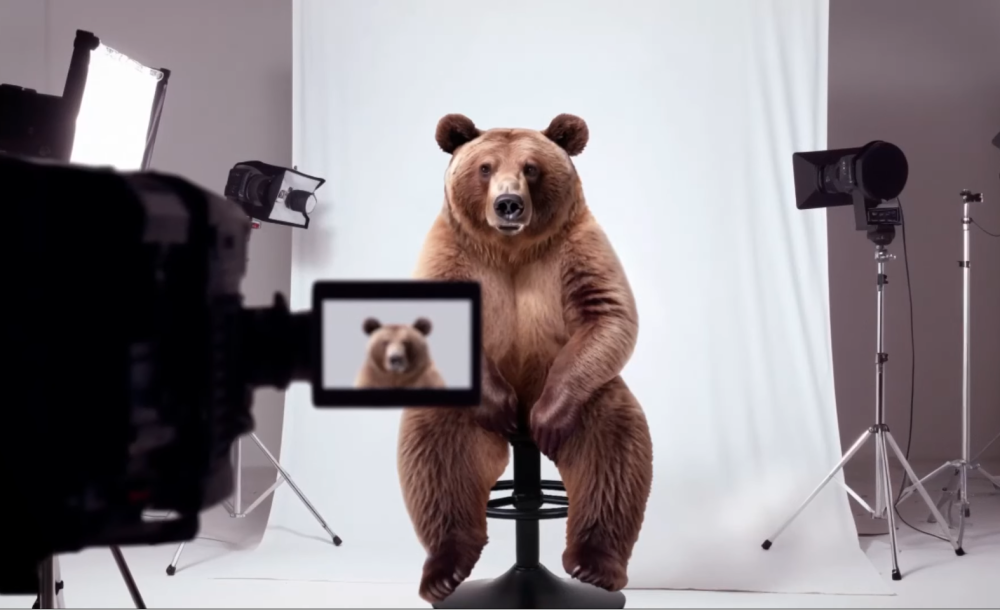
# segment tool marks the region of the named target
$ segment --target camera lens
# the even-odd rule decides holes
[[[250,203],[256,206],[265,206],[268,198],[268,191],[271,185],[273,178],[259,173],[250,176],[247,182],[246,195]]]
[[[852,162],[854,158],[852,155],[842,157],[837,163],[825,165],[819,173],[821,180],[820,190],[829,194],[836,193],[851,193],[855,186],[855,181]]]

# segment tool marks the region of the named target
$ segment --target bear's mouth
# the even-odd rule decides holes
[[[523,230],[525,225],[521,224],[502,224],[496,226],[497,230],[505,235],[515,235],[519,233]]]

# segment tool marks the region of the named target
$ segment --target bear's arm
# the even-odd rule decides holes
[[[622,266],[609,241],[600,226],[591,218],[570,236],[563,250],[561,264],[561,277],[564,314],[570,338],[558,353],[550,369],[543,393],[559,395],[568,392],[575,404],[582,404],[598,389],[619,375],[632,354],[637,340],[638,316],[633,294]]]

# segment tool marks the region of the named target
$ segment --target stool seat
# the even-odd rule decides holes
[[[487,517],[516,521],[516,561],[514,566],[500,577],[490,580],[468,581],[459,585],[449,597],[433,606],[441,609],[478,608],[506,608],[510,609],[533,608],[625,608],[625,595],[620,592],[611,592],[577,581],[558,577],[539,562],[539,520],[567,518],[569,502],[565,496],[547,494],[543,491],[566,492],[562,481],[541,480],[541,455],[528,434],[520,432],[509,439],[513,448],[514,478],[497,482],[492,488],[493,492],[511,490],[511,495],[488,500],[486,511]],[[546,504],[558,505],[556,508],[542,508]]]

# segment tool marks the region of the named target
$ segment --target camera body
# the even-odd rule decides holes
[[[254,377],[264,371],[273,383],[287,385],[291,377],[277,348],[254,345],[281,332],[246,333],[247,328],[273,328],[276,317],[244,310],[239,286],[245,273],[250,222],[237,206],[178,177],[152,173],[121,174],[108,170],[30,162],[0,155],[0,176],[11,231],[1,244],[0,271],[17,295],[4,301],[2,344],[9,363],[0,374],[8,393],[0,428],[8,432],[0,446],[0,463],[6,488],[16,495],[0,506],[0,543],[6,557],[33,567],[43,557],[94,546],[162,543],[190,539],[197,533],[199,512],[229,496],[233,487],[229,450],[234,440],[252,429],[251,405]],[[14,592],[30,583],[12,583],[0,573],[0,593]],[[145,520],[142,513],[149,510],[170,511],[171,519]],[[247,363],[247,354],[264,355],[264,365]]]

